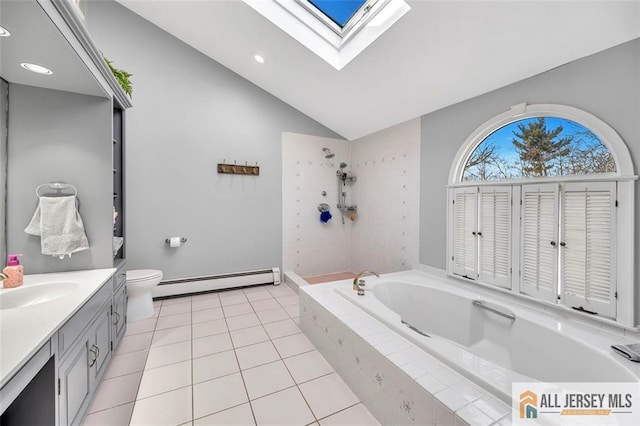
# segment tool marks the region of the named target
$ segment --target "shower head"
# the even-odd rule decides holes
[[[343,162],[341,162],[339,166],[341,170],[342,169],[343,169],[347,167],[347,164]]]
[[[327,159],[333,158],[336,155],[332,153],[331,153],[330,149],[325,147],[326,148],[322,148],[322,151],[326,154],[325,157]]]

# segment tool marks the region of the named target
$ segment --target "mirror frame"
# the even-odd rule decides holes
[[[9,102],[9,83],[0,77],[0,170],[0,260],[0,266],[4,265],[7,258],[7,198],[8,192],[7,188],[8,168],[8,124]]]

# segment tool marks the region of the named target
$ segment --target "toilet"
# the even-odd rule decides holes
[[[159,283],[163,276],[162,271],[145,269],[143,270],[130,270],[126,272],[126,283],[128,299],[127,312],[127,321],[131,322],[140,320],[154,316],[154,310],[151,291]]]

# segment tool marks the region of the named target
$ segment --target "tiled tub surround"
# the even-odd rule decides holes
[[[491,300],[480,291],[474,292],[454,286],[444,278],[415,270],[383,275],[381,279],[369,278],[365,297],[355,296],[349,280],[317,286],[306,286],[300,288],[301,328],[318,349],[380,422],[386,424],[445,425],[506,425],[512,423],[509,404],[511,380],[532,380],[522,375],[514,374],[503,368],[437,336],[449,324],[464,323],[464,311],[449,305],[453,300],[440,300],[441,312],[449,312],[433,327],[422,325],[422,331],[433,334],[431,338],[422,337],[401,324],[399,315],[383,304],[374,294],[393,290],[392,284],[397,284],[399,295],[404,290],[401,286],[410,284],[447,290],[450,298],[469,297],[469,305],[474,299]],[[591,356],[600,362],[597,369],[586,367],[584,379],[572,376],[561,379],[601,381],[636,381],[640,374],[640,367],[612,353],[610,344],[630,342],[623,330],[609,330],[585,325],[574,320],[532,310],[512,302],[508,303],[494,298],[495,306],[508,306],[520,322],[536,321],[544,327],[563,331],[553,335],[554,341],[541,340],[543,348],[552,354],[559,344],[564,349],[562,340],[571,340],[568,346],[579,344],[581,352],[573,353],[572,362],[579,362],[584,351],[595,351]],[[483,320],[488,323],[495,320],[487,311]],[[487,389],[479,385],[492,380],[492,385]],[[428,311],[424,303],[414,312]],[[547,357],[537,362],[544,368]],[[475,318],[474,328],[483,323]],[[554,376],[538,379],[551,381]]]

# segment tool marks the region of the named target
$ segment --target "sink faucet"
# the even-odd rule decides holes
[[[374,275],[379,278],[379,274],[375,272],[368,270],[366,270],[359,273],[354,277],[353,282],[353,290],[358,290],[358,282],[361,276],[368,275]]]
[[[0,281],[2,281],[9,278],[7,275],[1,272],[0,273]]]

